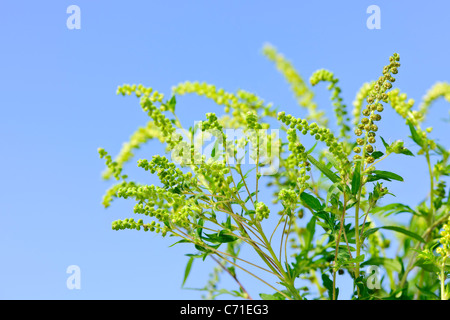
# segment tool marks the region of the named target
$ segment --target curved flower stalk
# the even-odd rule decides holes
[[[347,108],[343,101],[342,97],[340,96],[341,88],[337,84],[339,79],[335,78],[333,73],[325,69],[320,69],[313,73],[310,79],[310,83],[314,86],[322,81],[330,83],[327,89],[331,91],[333,89],[331,99],[333,101],[334,111],[337,119],[337,123],[340,128],[340,133],[339,137],[348,138],[348,133],[351,129],[347,123],[350,119],[347,115]]]
[[[187,81],[174,86],[172,89],[173,94],[180,95],[190,94],[194,93],[200,96],[204,96],[216,102],[220,106],[224,106],[225,115],[221,118],[220,122],[227,128],[241,128],[245,123],[245,115],[249,112],[260,114],[263,117],[274,117],[274,112],[272,109],[272,104],[265,105],[263,100],[254,94],[243,90],[238,90],[236,94],[227,92],[223,89],[218,89],[213,85],[205,83]]]
[[[419,107],[419,111],[423,117],[420,118],[420,122],[424,121],[427,114],[432,103],[441,97],[442,97],[448,102],[450,102],[450,84],[445,82],[438,82],[429,89],[424,97],[422,102]]]
[[[365,82],[359,90],[355,97],[355,101],[354,99],[353,104],[354,107],[352,112],[353,116],[353,125],[356,126],[359,124],[361,118],[362,108],[365,100],[372,89],[375,82],[370,82],[372,83]]]
[[[308,87],[306,83],[290,62],[280,53],[277,52],[276,48],[269,44],[266,44],[263,48],[263,54],[276,65],[277,69],[281,72],[290,86],[300,106],[306,108],[308,112],[307,120],[312,120],[316,121],[321,125],[326,126],[328,122],[324,112],[317,110],[317,104],[313,100],[314,94]]]

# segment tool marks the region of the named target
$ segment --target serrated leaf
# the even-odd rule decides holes
[[[333,299],[333,281],[331,281],[327,274],[323,273],[322,276],[323,286],[327,289],[330,300]],[[336,298],[337,301],[339,293],[339,288],[335,288]]]
[[[346,261],[345,260],[345,264],[360,263],[364,262],[365,256],[363,253],[362,255],[360,255],[352,259],[350,259]]]

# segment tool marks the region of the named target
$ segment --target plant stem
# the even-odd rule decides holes
[[[235,274],[231,273],[231,271],[223,265],[220,262],[220,261],[215,258],[215,257],[211,255],[210,257],[220,266],[221,266],[223,270],[227,272],[237,283],[243,292],[247,297],[247,299],[252,300],[253,300],[247,291],[240,282]]]
[[[434,203],[434,182],[433,171],[431,167],[431,164],[429,152],[427,149],[426,154],[426,158],[428,166],[430,178],[430,210],[428,219],[428,223],[430,227],[434,221],[434,210],[435,212]]]
[[[338,252],[340,240],[343,229],[345,216],[346,208],[346,202],[345,191],[344,194],[344,205],[340,223],[340,228],[336,242],[335,255],[333,273],[333,295],[332,300],[336,300],[336,268],[338,256]]]
[[[355,232],[356,252],[356,258],[360,256],[360,251],[361,245],[359,231],[359,214],[361,198],[362,186],[362,182],[361,184],[358,191],[357,197],[357,201],[355,207]],[[360,271],[360,269],[359,262],[356,262],[355,271],[355,280],[359,277]],[[359,288],[357,287],[358,296],[359,294]],[[363,160],[364,162],[364,157]]]
[[[295,299],[299,300],[303,300],[302,299],[298,292],[295,288],[294,283],[294,279],[291,278],[284,270],[281,263],[280,262],[277,258],[277,257],[265,235],[259,222],[258,221],[257,226],[257,227],[263,239],[267,246],[269,252],[275,262],[280,270],[284,286],[291,292]]]
[[[419,242],[414,249],[414,253],[409,262],[408,263],[407,267],[399,285],[402,289],[406,281],[407,277],[409,273],[413,268],[413,265],[415,261],[415,259],[417,255],[417,250],[419,250],[420,246],[421,243]],[[441,217],[440,219],[433,223],[433,225],[428,228],[422,236],[422,238],[427,239],[428,237],[434,229],[446,221],[450,216],[450,212],[448,212],[448,213]]]
[[[440,281],[441,283],[441,300],[448,300],[446,299],[445,288],[445,277],[444,279],[445,273],[444,274],[445,264],[445,258],[444,261],[441,267]]]

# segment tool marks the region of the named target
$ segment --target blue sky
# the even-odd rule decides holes
[[[395,85],[419,102],[426,91],[437,81],[450,81],[449,2],[445,1],[301,1],[83,1],[2,1],[0,8],[0,133],[2,182],[0,186],[0,299],[200,299],[200,292],[180,289],[186,258],[182,255],[193,251],[181,246],[166,248],[174,241],[143,232],[115,232],[110,229],[113,220],[132,216],[132,202],[118,201],[106,211],[101,205],[101,197],[110,183],[100,179],[105,163],[98,158],[97,147],[103,147],[114,155],[136,128],[147,120],[136,99],[115,96],[117,86],[124,83],[143,83],[169,95],[172,86],[186,80],[207,81],[232,92],[240,88],[253,92],[290,113],[303,116],[283,78],[261,54],[263,43],[270,42],[288,57],[306,80],[318,68],[330,69],[339,79],[345,101],[349,106],[362,83],[377,78],[391,53],[399,52],[402,64]],[[426,168],[423,158],[386,160],[385,166],[397,165],[396,172],[408,179],[406,184],[391,184],[398,201],[413,205],[426,195]],[[178,100],[178,114],[188,126],[216,108],[212,103],[197,97],[183,97]],[[449,124],[440,120],[449,117],[449,105],[440,100],[433,107],[427,122],[435,127],[433,135],[448,145]],[[408,133],[400,118],[388,109],[383,126],[383,137],[392,141],[407,138]],[[187,287],[203,286],[213,263],[196,263]],[[67,7],[74,4],[81,8],[81,30],[70,30],[66,27]],[[374,3],[381,8],[381,30],[368,30],[366,8]],[[70,264],[81,267],[81,290],[68,290],[66,269]],[[321,109],[331,112],[328,93],[323,85],[316,90]],[[137,152],[137,159],[164,152],[156,142]],[[144,176],[132,162],[124,169],[132,176],[155,184],[155,178]],[[272,291],[242,275],[253,294]]]

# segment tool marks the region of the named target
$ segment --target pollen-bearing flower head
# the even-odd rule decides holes
[[[292,207],[296,204],[297,200],[297,194],[294,190],[286,189],[282,189],[279,194],[278,198],[282,201],[283,205],[287,207]]]
[[[265,203],[261,202],[258,202],[255,204],[256,218],[259,221],[261,221],[268,218],[270,213],[270,210]]]
[[[445,225],[444,223],[443,229],[440,234],[441,236],[439,240],[440,244],[441,242],[442,247],[438,247],[436,251],[439,254],[445,259],[450,258],[450,217],[448,221]]]
[[[366,163],[373,163],[375,159],[370,155],[375,150],[372,145],[376,142],[375,133],[378,129],[376,123],[382,119],[381,113],[384,111],[384,107],[382,103],[388,102],[389,97],[386,91],[392,88],[392,84],[396,79],[391,75],[398,73],[399,62],[400,58],[398,54],[394,53],[390,58],[390,63],[383,68],[383,75],[377,80],[368,94],[366,100],[368,104],[362,112],[363,117],[354,132],[356,136],[361,136],[365,138],[357,138],[357,144],[364,147],[363,148],[357,147],[352,150],[356,153],[363,153],[362,158],[359,154],[355,155],[354,160],[364,158]]]

